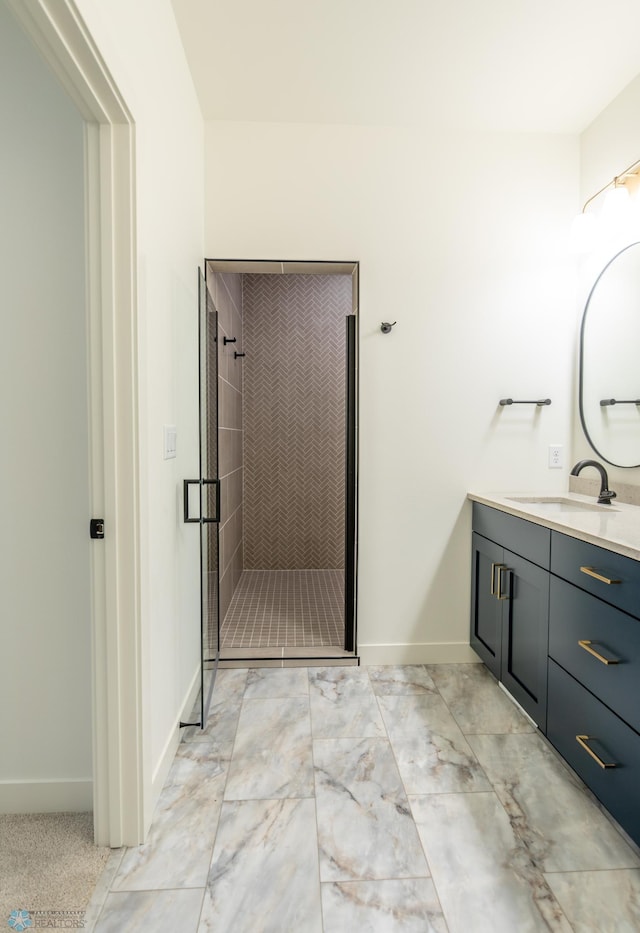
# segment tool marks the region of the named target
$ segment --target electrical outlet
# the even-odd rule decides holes
[[[558,469],[563,467],[563,445],[549,445],[548,464],[549,469]]]

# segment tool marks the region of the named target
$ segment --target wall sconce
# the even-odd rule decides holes
[[[608,239],[631,231],[631,225],[639,226],[640,214],[637,218],[632,208],[630,195],[640,184],[640,159],[633,163],[585,201],[581,212],[573,221],[569,241],[569,248],[572,253],[587,253],[595,247],[599,237]],[[604,193],[602,208],[598,216],[593,212],[588,212],[587,208]],[[640,230],[635,230],[634,235],[638,234]]]

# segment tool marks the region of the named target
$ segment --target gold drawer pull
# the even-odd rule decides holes
[[[578,642],[579,646],[589,653],[605,665],[614,665],[619,663],[619,659],[615,658],[606,658],[591,647],[593,642],[589,640],[579,640]]]
[[[494,562],[491,566],[491,578],[490,595],[500,598],[500,570],[505,569],[506,565]],[[496,589],[496,570],[498,570],[498,586]]]
[[[581,566],[580,571],[606,584],[612,585],[613,584],[619,584],[623,581],[616,579],[611,579],[599,573],[591,567]]]
[[[491,576],[490,591],[490,595],[495,596],[495,573],[496,563],[492,561],[491,568]]]
[[[593,737],[586,735],[576,735],[576,739],[578,743],[597,763],[601,768],[606,769],[617,767],[617,764],[603,761],[586,743]]]
[[[496,595],[498,600],[509,600],[509,592],[504,593],[502,590],[502,575],[503,571],[510,572],[509,568],[505,565],[498,565],[497,581],[498,583],[497,587],[497,591]]]

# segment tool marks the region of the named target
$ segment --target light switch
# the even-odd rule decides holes
[[[176,457],[177,435],[177,428],[173,425],[164,425],[164,459],[171,459]]]

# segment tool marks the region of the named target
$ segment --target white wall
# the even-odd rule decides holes
[[[0,711],[0,812],[92,808],[90,649],[88,442],[84,257],[84,144],[82,119],[28,41],[4,3],[0,1],[0,121],[2,141],[0,152],[0,280],[1,284],[0,395],[2,402],[0,565],[2,669]]]
[[[581,164],[581,198],[583,202],[640,157],[640,75],[626,87],[582,134],[580,142]],[[597,276],[608,260],[629,241],[629,237],[613,240],[593,253],[584,257],[581,261],[577,313],[580,318],[590,290]],[[577,391],[576,387],[576,414],[574,426],[574,452],[576,460],[585,457],[598,459],[584,437],[577,412]],[[640,486],[640,470],[608,468],[611,485],[615,490],[616,482]],[[617,358],[616,344],[621,338],[621,334],[612,334],[607,349],[612,360]],[[594,202],[593,208],[600,206]]]
[[[365,662],[468,659],[470,508],[464,497],[468,489],[566,489],[567,471],[547,470],[547,445],[562,443],[568,456],[571,434],[575,308],[575,263],[567,253],[567,231],[578,200],[578,140],[564,136],[448,134],[419,128],[274,124],[209,123],[206,130],[206,253],[209,258],[360,260],[360,472],[359,649]],[[553,398],[551,407],[498,409],[499,398]],[[383,337],[378,327],[385,319],[398,322],[391,335]]]
[[[149,824],[153,802],[161,788],[179,736],[178,722],[199,665],[199,583],[197,526],[182,523],[181,486],[183,478],[197,476],[197,267],[203,260],[203,123],[169,0],[109,0],[77,0],[79,8],[135,120],[136,150],[138,285],[138,333],[140,418],[141,574],[145,797],[145,822]],[[163,424],[177,425],[177,459],[163,460]]]

